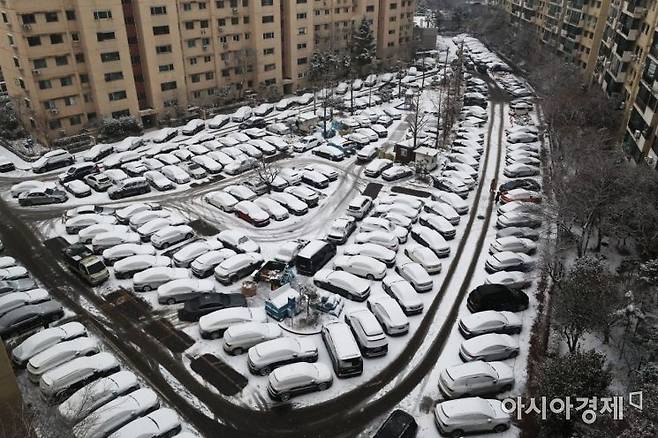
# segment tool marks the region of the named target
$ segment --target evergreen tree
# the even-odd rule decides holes
[[[376,45],[370,23],[364,17],[359,26],[352,34],[350,55],[352,67],[356,69],[359,74],[363,74],[366,68],[371,65],[375,57],[376,51]]]

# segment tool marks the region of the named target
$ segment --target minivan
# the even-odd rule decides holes
[[[363,371],[363,363],[361,353],[359,347],[352,334],[349,327],[346,323],[338,321],[334,321],[324,325],[321,332],[323,340],[331,358],[334,371],[338,377],[349,377],[361,375]]]
[[[311,276],[315,274],[320,269],[332,258],[336,255],[336,246],[330,243],[320,240],[312,240],[298,253],[295,259],[295,264],[297,268],[297,272],[302,275]]]
[[[350,328],[358,344],[363,355],[368,358],[386,355],[388,348],[388,343],[384,331],[374,315],[368,309],[362,308],[346,312],[345,317],[345,322]]]
[[[114,200],[148,193],[150,192],[150,186],[148,181],[142,177],[137,177],[124,180],[116,185],[108,189],[108,194],[109,198]]]

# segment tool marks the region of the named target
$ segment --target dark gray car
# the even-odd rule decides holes
[[[44,189],[46,190],[31,191],[26,193],[22,193],[19,197],[19,204],[22,206],[45,205],[45,204],[62,203],[68,199],[68,195],[63,191],[51,188]]]
[[[40,326],[45,326],[63,317],[64,313],[61,305],[54,301],[47,301],[39,304],[24,306],[9,312],[0,318],[0,337],[5,339],[15,334]]]

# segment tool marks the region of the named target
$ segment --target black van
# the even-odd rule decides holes
[[[321,240],[312,240],[298,253],[295,259],[295,264],[297,268],[297,272],[302,275],[311,276],[315,274],[319,270],[333,257],[336,255],[336,246],[331,243]]]
[[[522,290],[513,289],[501,284],[485,284],[479,286],[470,292],[467,301],[467,307],[472,312],[477,312],[489,310],[502,311],[522,311],[528,308],[529,300],[528,296]]]
[[[417,431],[417,424],[414,417],[402,410],[398,409],[393,411],[373,437],[374,438],[412,438],[416,437]]]

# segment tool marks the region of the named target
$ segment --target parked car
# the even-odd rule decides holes
[[[38,383],[41,376],[49,370],[57,367],[78,357],[88,356],[99,352],[99,344],[95,339],[87,337],[79,337],[72,340],[61,342],[37,354],[30,359],[27,364],[27,370],[29,379],[34,383]]]
[[[192,228],[187,225],[178,225],[176,226],[169,226],[158,231],[151,236],[151,244],[158,249],[164,249],[179,242],[190,239],[194,236],[194,232]]]
[[[167,257],[151,255],[134,255],[118,261],[114,264],[114,274],[117,279],[132,278],[136,273],[141,272],[147,269],[157,267],[167,267],[171,265],[171,259]]]
[[[465,183],[457,178],[447,177],[434,177],[432,179],[434,187],[440,190],[453,193],[464,199],[467,197],[470,191],[470,187]]]
[[[406,280],[398,274],[393,273],[387,275],[382,282],[382,289],[397,302],[405,315],[412,315],[422,313],[424,307],[422,301],[412,285]]]
[[[199,318],[199,330],[200,334],[203,339],[216,339],[221,337],[225,334],[226,330],[232,326],[249,322],[265,323],[267,319],[265,312],[261,309],[242,307],[234,307],[214,311]]]
[[[409,322],[407,317],[402,310],[397,302],[392,298],[387,295],[377,295],[369,297],[367,304],[368,309],[373,313],[386,333],[390,336],[403,335],[409,332]]]
[[[139,436],[150,437],[163,437],[174,436],[179,437],[178,432],[181,432],[182,428],[180,421],[177,414],[174,410],[167,408],[160,408],[134,420],[125,425],[110,435],[109,438],[130,438]]]
[[[420,225],[415,225],[411,231],[411,238],[420,244],[430,249],[435,253],[437,257],[448,257],[450,254],[450,247],[440,233],[431,228]]]
[[[283,206],[291,213],[298,216],[303,215],[307,213],[309,208],[307,204],[295,196],[289,193],[277,192],[271,192],[269,197]]]
[[[324,144],[313,149],[312,153],[317,156],[327,159],[331,161],[342,161],[345,157],[344,152],[338,148],[334,146]]]
[[[401,260],[396,266],[396,272],[402,276],[405,279],[410,282],[416,291],[421,292],[426,292],[432,290],[433,286],[433,280],[425,269],[419,264],[410,260]]]
[[[444,239],[449,240],[454,238],[456,234],[456,230],[454,226],[450,222],[450,221],[443,216],[436,214],[422,213],[419,218],[419,223],[424,226],[432,229],[438,232]],[[455,217],[460,218],[455,212]]]
[[[58,189],[46,187],[47,188],[34,189],[21,193],[18,197],[19,206],[29,206],[44,205],[56,203],[65,203],[68,199],[66,193]]]
[[[228,258],[237,255],[235,251],[227,248],[223,248],[218,250],[211,250],[199,256],[190,263],[190,267],[194,276],[201,278],[205,278],[213,274],[215,267]]]
[[[499,433],[509,429],[511,422],[510,415],[503,410],[502,401],[491,399],[484,399],[476,397],[462,399],[445,401],[438,403],[434,409],[435,422],[441,435],[460,437],[466,433],[493,432]]]
[[[180,302],[184,302],[198,297],[202,295],[215,292],[215,286],[213,280],[190,278],[183,278],[170,281],[161,285],[157,289],[158,303],[172,305]]]
[[[468,339],[477,336],[490,333],[513,334],[517,334],[521,332],[522,326],[522,321],[516,314],[508,311],[498,311],[488,310],[463,316],[460,320],[459,325],[459,329],[463,336]]]
[[[363,219],[373,207],[372,198],[364,195],[357,195],[348,205],[347,210],[347,214],[354,217],[358,220]]]
[[[286,401],[292,396],[314,391],[323,391],[330,387],[333,380],[333,376],[329,367],[321,363],[302,363],[288,364],[276,369],[269,375],[268,393],[273,400]]]
[[[270,221],[270,217],[269,213],[259,207],[258,205],[250,201],[244,200],[237,203],[234,208],[235,215],[256,227],[261,227],[269,225]]]
[[[381,280],[386,274],[386,265],[383,263],[371,257],[361,255],[351,256],[343,256],[334,257],[334,268],[337,270],[343,270],[358,276],[372,280],[376,279]]]
[[[398,239],[399,243],[405,243],[409,232],[407,228],[396,225],[391,221],[384,217],[366,217],[361,223],[360,228],[360,232],[383,232],[394,236]],[[349,212],[349,206],[348,208],[348,214]]]
[[[501,392],[507,392],[513,388],[515,381],[513,368],[502,362],[496,362],[473,361],[443,369],[439,375],[438,386],[442,394],[448,398],[454,398],[493,394]]]
[[[437,274],[441,271],[442,265],[436,253],[429,248],[421,245],[408,245],[404,251],[406,256],[411,260],[419,264],[430,274]]]
[[[279,203],[275,201],[269,197],[265,196],[261,196],[253,201],[255,205],[262,209],[264,211],[269,214],[270,218],[271,218],[277,221],[281,221],[286,219],[290,216],[288,210]]]
[[[353,309],[345,314],[345,323],[349,326],[363,356],[370,358],[386,355],[388,351],[388,342],[384,332],[376,318],[368,309],[362,308],[357,309]]]
[[[258,244],[253,241],[242,232],[238,230],[223,230],[215,237],[227,248],[232,249],[239,253],[254,252],[260,252],[260,248]]]
[[[477,360],[491,361],[502,360],[517,356],[519,352],[519,344],[512,337],[506,334],[500,334],[492,333],[490,334],[485,334],[463,341],[459,353],[460,357],[466,362]]]
[[[248,352],[248,365],[249,369],[253,374],[268,375],[274,369],[291,363],[302,362],[316,362],[318,358],[318,348],[312,340],[306,338],[296,337],[283,337],[260,343],[250,348]]]
[[[505,237],[498,237],[490,246],[489,251],[491,254],[506,251],[517,252],[527,254],[533,254],[536,250],[536,243],[529,239],[512,236]]]
[[[479,312],[489,310],[518,312],[528,308],[529,300],[528,296],[522,291],[499,284],[486,284],[477,287],[469,293],[467,301],[467,308],[473,312]]]
[[[391,167],[393,164],[392,160],[381,158],[375,158],[367,165],[364,172],[366,176],[371,177],[377,177],[384,171]]]
[[[492,273],[505,270],[506,271],[528,271],[534,268],[536,261],[526,254],[508,251],[503,251],[495,253],[488,257],[485,265],[485,269],[488,273]]]
[[[413,171],[410,167],[402,165],[394,165],[384,170],[381,174],[382,178],[386,181],[396,181],[413,175]]]
[[[223,211],[228,212],[233,212],[236,204],[240,201],[234,197],[234,196],[224,191],[221,190],[217,191],[213,191],[209,193],[204,196],[204,200],[215,207]]]
[[[99,172],[98,166],[94,163],[86,162],[72,165],[63,173],[58,176],[59,181],[61,184],[76,180],[81,180],[85,177],[89,175],[94,174]]]
[[[12,336],[26,331],[35,327],[42,326],[46,327],[51,323],[63,317],[64,313],[63,308],[56,302],[51,300],[37,304],[25,305],[8,312],[0,318],[0,338],[6,339]]]
[[[506,177],[513,178],[521,177],[534,176],[539,175],[540,171],[539,167],[533,165],[520,163],[516,163],[505,166],[503,173]]]
[[[148,181],[142,177],[136,177],[134,178],[128,178],[109,188],[107,192],[109,197],[113,200],[145,194],[150,192],[150,187]]]
[[[95,190],[99,192],[103,192],[110,188],[113,184],[109,178],[104,172],[88,175],[83,178],[83,181],[88,185]]]
[[[131,256],[140,255],[155,255],[155,250],[152,246],[133,243],[123,243],[104,250],[102,253],[104,263],[109,266],[117,261]]]
[[[78,357],[44,373],[40,378],[39,385],[42,396],[49,401],[57,401],[74,391],[86,383],[97,378],[106,376],[119,371],[119,363],[113,355],[107,352],[99,352],[99,353]]]
[[[252,322],[246,322],[233,325],[227,328],[223,336],[223,347],[224,351],[232,355],[237,355],[241,354],[257,344],[281,337],[283,332],[279,326],[274,323]]]
[[[394,234],[381,230],[374,231],[361,231],[355,235],[355,243],[361,244],[366,243],[372,243],[380,245],[384,247],[393,251],[397,251],[399,245],[399,241],[398,237]]]
[[[319,172],[310,170],[305,170],[302,174],[302,182],[317,189],[321,189],[329,187],[329,180],[326,176]]]
[[[247,307],[247,303],[244,295],[237,293],[208,293],[186,301],[183,308],[178,310],[178,316],[181,321],[197,321],[204,315],[208,314],[217,310],[234,307]]]
[[[374,243],[365,243],[361,244],[354,244],[343,247],[343,255],[351,256],[356,255],[362,255],[371,257],[384,263],[389,268],[394,266],[396,257],[396,252]]]
[[[415,438],[418,428],[418,426],[413,416],[399,409],[395,409],[385,421],[372,438]]]
[[[67,234],[77,234],[83,229],[89,226],[99,224],[115,224],[117,221],[116,217],[94,213],[89,213],[85,214],[80,214],[67,219],[64,224],[65,228]]]
[[[532,282],[531,278],[529,278],[527,273],[518,271],[498,271],[498,272],[488,275],[485,280],[485,284],[499,284],[516,289],[522,289],[529,286]]]
[[[93,251],[96,254],[101,254],[106,249],[118,245],[129,243],[140,243],[140,235],[132,232],[114,231],[106,232],[97,234],[93,237],[91,242]]]
[[[517,227],[523,227],[536,228],[540,227],[542,223],[542,219],[538,216],[531,213],[519,213],[513,212],[504,214],[498,217],[496,224],[498,228]]]
[[[181,279],[186,279],[190,278],[189,271],[184,268],[162,267],[153,267],[138,273],[133,276],[133,289],[137,292],[146,292],[158,289],[158,287],[166,283]]]
[[[215,277],[221,284],[228,285],[250,274],[263,264],[263,257],[259,253],[251,252],[247,253],[238,254],[225,260],[215,267],[214,274]]]
[[[75,161],[75,157],[67,151],[62,149],[56,149],[48,152],[43,155],[32,164],[32,171],[35,173],[42,173],[72,165]]]
[[[348,216],[342,216],[335,219],[330,226],[329,230],[327,234],[326,240],[336,244],[344,244],[356,228],[356,222],[354,217]]]
[[[355,275],[348,272],[336,271],[328,269],[320,269],[314,274],[313,278],[314,284],[321,288],[337,294],[346,298],[356,301],[361,302],[366,300],[370,293],[370,281],[359,278]]]

